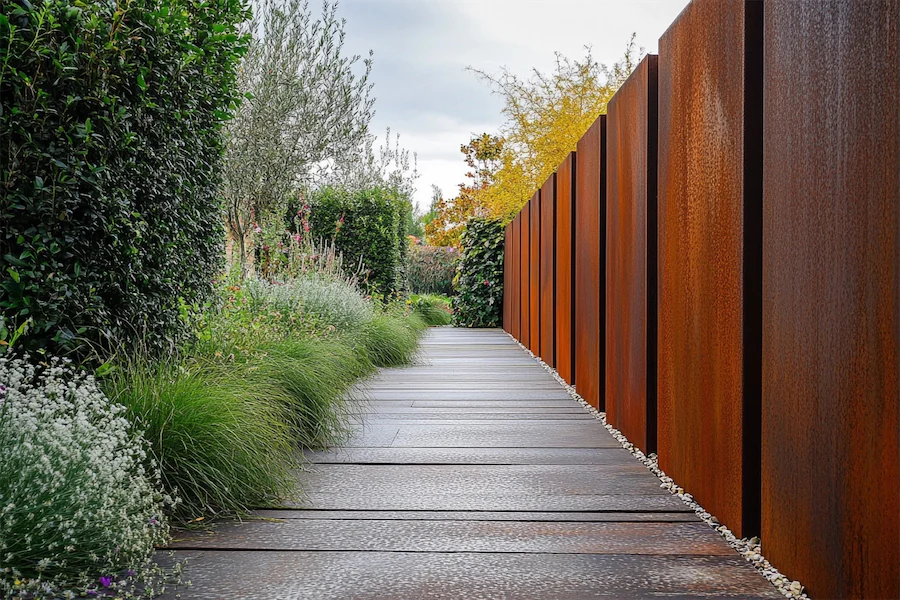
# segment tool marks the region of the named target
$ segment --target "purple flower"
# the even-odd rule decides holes
[[[136,572],[132,569],[128,569],[126,573],[128,577],[134,577],[136,574]]]
[[[99,580],[102,585],[107,588],[111,585],[112,581],[111,577],[101,577]]]

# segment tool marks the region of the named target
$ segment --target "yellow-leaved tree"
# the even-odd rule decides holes
[[[459,197],[440,201],[437,206],[437,216],[428,233],[428,242],[437,245],[456,245],[466,220],[473,216],[487,216],[510,220],[576,146],[577,142],[599,115],[606,113],[607,103],[635,67],[639,57],[632,34],[622,58],[611,66],[597,63],[588,46],[585,58],[575,61],[557,53],[554,70],[547,74],[534,69],[529,77],[523,78],[504,68],[496,75],[473,68],[469,69],[490,84],[495,93],[503,97],[505,105],[502,111],[505,118],[498,137],[483,134],[461,148],[469,165],[477,155],[476,141],[492,140],[490,174],[481,173],[481,177],[468,184],[461,184]]]

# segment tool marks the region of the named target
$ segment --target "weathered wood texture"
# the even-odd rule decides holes
[[[374,392],[398,389],[416,392],[418,400],[402,403],[374,398],[359,408],[364,418],[349,447],[307,455],[314,465],[298,475],[303,494],[293,507],[257,511],[260,519],[177,535],[175,557],[189,559],[186,576],[194,585],[181,592],[184,600],[235,598],[247,599],[296,598],[409,600],[423,598],[641,598],[659,596],[686,598],[779,598],[775,590],[678,499],[658,487],[660,483],[571,398],[556,400],[560,385],[501,331],[439,329],[426,339],[420,365],[405,369],[387,369],[367,385]],[[512,398],[498,408],[531,416],[544,411],[549,419],[501,419],[484,409],[497,394]],[[465,405],[440,399],[457,385],[471,387],[472,400]],[[551,398],[548,406],[530,408],[531,402],[517,398],[534,390]],[[577,409],[589,419],[551,419],[558,411]],[[511,355],[526,359],[527,366],[508,362]],[[404,419],[392,418],[398,407],[405,411]],[[448,418],[429,421],[437,413]]]
[[[765,6],[763,403],[762,538],[765,555],[787,576],[803,581],[813,598],[900,598],[900,418],[900,207],[900,2],[836,0],[770,0]]]
[[[574,236],[575,154],[571,152],[558,168],[556,176],[556,221],[557,225],[556,248],[556,353],[556,368],[560,376],[570,385],[574,385],[574,293],[575,287]]]
[[[541,236],[540,242],[541,318],[540,324],[541,334],[540,355],[543,360],[551,366],[555,366],[555,326],[557,318],[556,309],[555,277],[556,231],[556,213],[555,199],[556,177],[553,173],[541,188],[540,195],[540,206],[541,218],[540,222]]]
[[[659,218],[658,441],[660,466],[739,536],[759,534],[759,512],[761,280],[761,67],[762,1],[694,0],[659,40],[659,127],[658,214]]]
[[[657,418],[657,129],[658,100],[657,91],[658,59],[657,55],[647,55],[609,102],[607,143],[608,153],[607,180],[606,301],[605,338],[606,410],[608,422],[625,434],[631,442],[646,452],[656,452]]]
[[[606,190],[606,115],[601,115],[577,143],[576,157],[575,230],[575,386],[581,396],[597,409],[604,410],[605,373],[605,341],[604,326],[605,314]]]

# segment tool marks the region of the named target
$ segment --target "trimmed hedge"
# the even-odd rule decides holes
[[[357,191],[351,191],[334,187],[326,187],[312,193],[309,200],[310,210],[309,222],[310,232],[316,238],[333,239],[338,250],[343,254],[345,264],[352,266],[361,260],[368,270],[367,283],[371,292],[387,297],[404,292],[408,287],[406,269],[408,242],[405,235],[407,215],[412,209],[409,200],[394,190],[386,188],[373,188]]]
[[[422,246],[414,245],[409,248],[409,256],[408,275],[411,292],[417,294],[437,294],[449,296],[454,292],[452,283],[456,272],[456,261],[459,255],[458,251],[453,247]]]
[[[219,192],[222,143],[219,128],[236,102],[235,71],[246,44],[237,27],[248,16],[240,0],[143,0],[74,3],[62,0],[0,2],[0,169],[0,316],[0,335],[31,320],[21,343],[27,349],[47,349],[53,352],[101,352],[136,342],[151,350],[171,346],[180,332],[180,304],[202,301],[211,291],[215,274],[221,270],[223,238]]]
[[[493,219],[473,218],[468,221],[461,238],[462,251],[455,283],[456,295],[453,299],[453,321],[456,326],[471,327],[495,327],[501,325],[503,292],[504,230],[502,221]]]

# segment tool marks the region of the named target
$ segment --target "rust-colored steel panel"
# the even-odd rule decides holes
[[[509,285],[510,295],[509,301],[510,309],[510,324],[507,330],[514,338],[518,339],[519,335],[519,297],[520,293],[519,282],[519,220],[517,215],[510,223],[511,240],[510,247],[510,287]]]
[[[581,396],[594,407],[603,410],[605,360],[603,355],[605,347],[604,323],[605,319],[606,179],[606,115],[601,115],[578,142],[576,154],[575,231],[575,345],[575,386]]]
[[[520,231],[521,235],[520,246],[520,328],[520,333],[518,340],[525,346],[530,348],[530,331],[531,327],[530,306],[530,212],[530,204],[526,204],[520,212]]]
[[[555,266],[556,241],[555,202],[556,175],[552,174],[543,185],[540,192],[541,228],[541,269],[540,273],[541,281],[541,358],[551,366],[555,366],[555,327],[556,319]]]
[[[574,291],[575,287],[574,270],[574,216],[575,167],[576,159],[574,153],[570,153],[558,168],[556,175],[556,266],[555,279],[556,299],[555,358],[557,373],[570,385],[574,384]]]
[[[608,422],[625,434],[630,441],[645,452],[656,452],[657,276],[657,129],[658,101],[657,90],[658,56],[648,54],[608,103],[607,161],[606,316],[605,348],[606,370],[606,410]]]
[[[740,537],[759,533],[761,281],[761,103],[762,1],[694,0],[659,40],[659,62],[658,269],[658,453],[661,467]]]
[[[503,273],[503,295],[501,325],[505,332],[509,332],[510,322],[510,297],[511,299],[510,287],[511,283],[510,278],[510,267],[511,229],[511,225],[507,224],[504,229]]]
[[[541,309],[540,305],[541,295],[540,287],[541,283],[540,267],[541,233],[540,193],[538,190],[529,202],[530,212],[530,313],[530,328],[529,337],[530,343],[529,347],[536,356],[541,356],[541,323]]]
[[[762,541],[765,554],[780,571],[805,583],[812,598],[900,598],[900,458],[898,405],[900,396],[900,86],[900,2],[841,0],[767,0],[765,10],[762,412]]]

